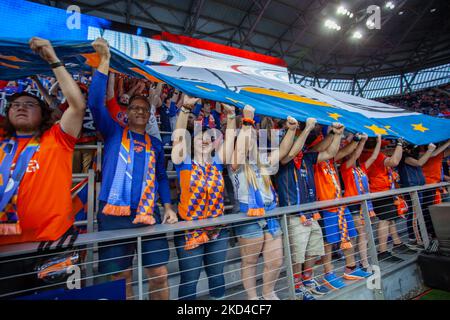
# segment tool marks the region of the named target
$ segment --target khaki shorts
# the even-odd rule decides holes
[[[305,257],[322,256],[325,254],[323,237],[321,228],[317,221],[313,221],[311,226],[304,226],[300,221],[300,217],[297,215],[288,217],[288,225],[291,247],[291,251],[294,263],[305,263]]]

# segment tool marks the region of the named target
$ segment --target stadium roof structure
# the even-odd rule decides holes
[[[375,0],[328,1],[320,0],[105,0],[40,0],[35,2],[66,9],[68,5],[79,5],[82,13],[106,18],[116,22],[143,28],[154,35],[163,32],[187,36],[273,56],[285,60],[291,73],[310,77],[330,79],[361,79],[413,72],[420,69],[450,63],[450,2],[446,0],[402,0],[390,1],[394,6],[389,9],[385,6],[387,1]],[[367,9],[370,5],[378,5],[380,9],[380,29],[368,29],[366,22],[371,19]],[[332,20],[338,28],[326,28],[324,24],[327,19]],[[343,5],[349,13],[339,15],[336,10]],[[354,37],[355,31],[359,31],[359,39]]]

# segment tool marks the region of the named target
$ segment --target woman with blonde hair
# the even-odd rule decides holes
[[[277,196],[271,181],[270,172],[278,168],[279,160],[286,156],[293,144],[297,123],[295,119],[288,117],[288,130],[279,147],[274,149],[267,156],[267,164],[263,164],[261,155],[258,151],[256,131],[253,127],[254,123],[254,108],[247,105],[243,111],[242,125],[237,138],[231,164],[229,168],[230,177],[233,182],[236,199],[239,203],[240,211],[251,217],[261,217],[260,219],[248,221],[235,226],[235,232],[239,239],[242,263],[242,279],[249,301],[258,299],[256,288],[256,271],[259,255],[263,253],[264,263],[262,298],[266,300],[279,300],[274,289],[281,268],[283,252],[282,247],[281,230],[278,218],[264,218],[265,213],[277,207]],[[274,142],[272,139],[272,148]]]

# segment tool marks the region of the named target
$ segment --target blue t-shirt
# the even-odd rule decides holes
[[[277,190],[279,198],[279,202],[280,206],[288,206],[308,203],[316,201],[316,191],[315,187],[313,166],[317,163],[318,153],[316,152],[305,152],[303,156],[300,168],[296,168],[293,160],[285,165],[280,165],[280,166],[277,176]]]
[[[397,168],[400,178],[400,186],[404,188],[404,187],[408,187],[425,185],[425,176],[424,178],[422,167],[418,166],[414,166],[408,165],[405,161],[408,156],[404,154]]]

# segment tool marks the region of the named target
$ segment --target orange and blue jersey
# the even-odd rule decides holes
[[[359,166],[356,165],[348,168],[345,162],[340,166],[341,175],[344,183],[345,188],[344,197],[349,197],[369,193],[369,186],[366,167],[365,167],[364,163]]]
[[[72,182],[72,160],[76,139],[63,131],[59,124],[55,124],[41,136],[38,150],[34,154],[29,162],[25,173],[19,185],[17,203],[17,211],[20,221],[22,233],[17,235],[0,236],[0,245],[15,243],[56,240],[60,237],[73,225],[74,219],[72,212],[72,200],[70,191]],[[32,138],[31,136],[17,136],[18,147],[16,158]]]
[[[317,198],[318,201],[332,200],[341,198],[341,188],[339,178],[334,164],[334,160],[328,160],[317,163],[314,167],[314,174],[316,190]],[[326,210],[333,212],[338,210],[337,208],[331,208]]]
[[[178,212],[179,216],[184,220],[195,220],[212,217],[221,216],[224,212],[224,203],[223,194],[225,186],[222,174],[223,169],[223,165],[214,160],[210,166],[206,165],[200,165],[188,159],[184,162],[175,166],[181,191]]]
[[[425,177],[426,184],[431,184],[438,183],[444,180],[444,174],[443,165],[444,155],[445,154],[441,153],[433,157],[429,158],[429,159],[422,167],[423,174]]]

